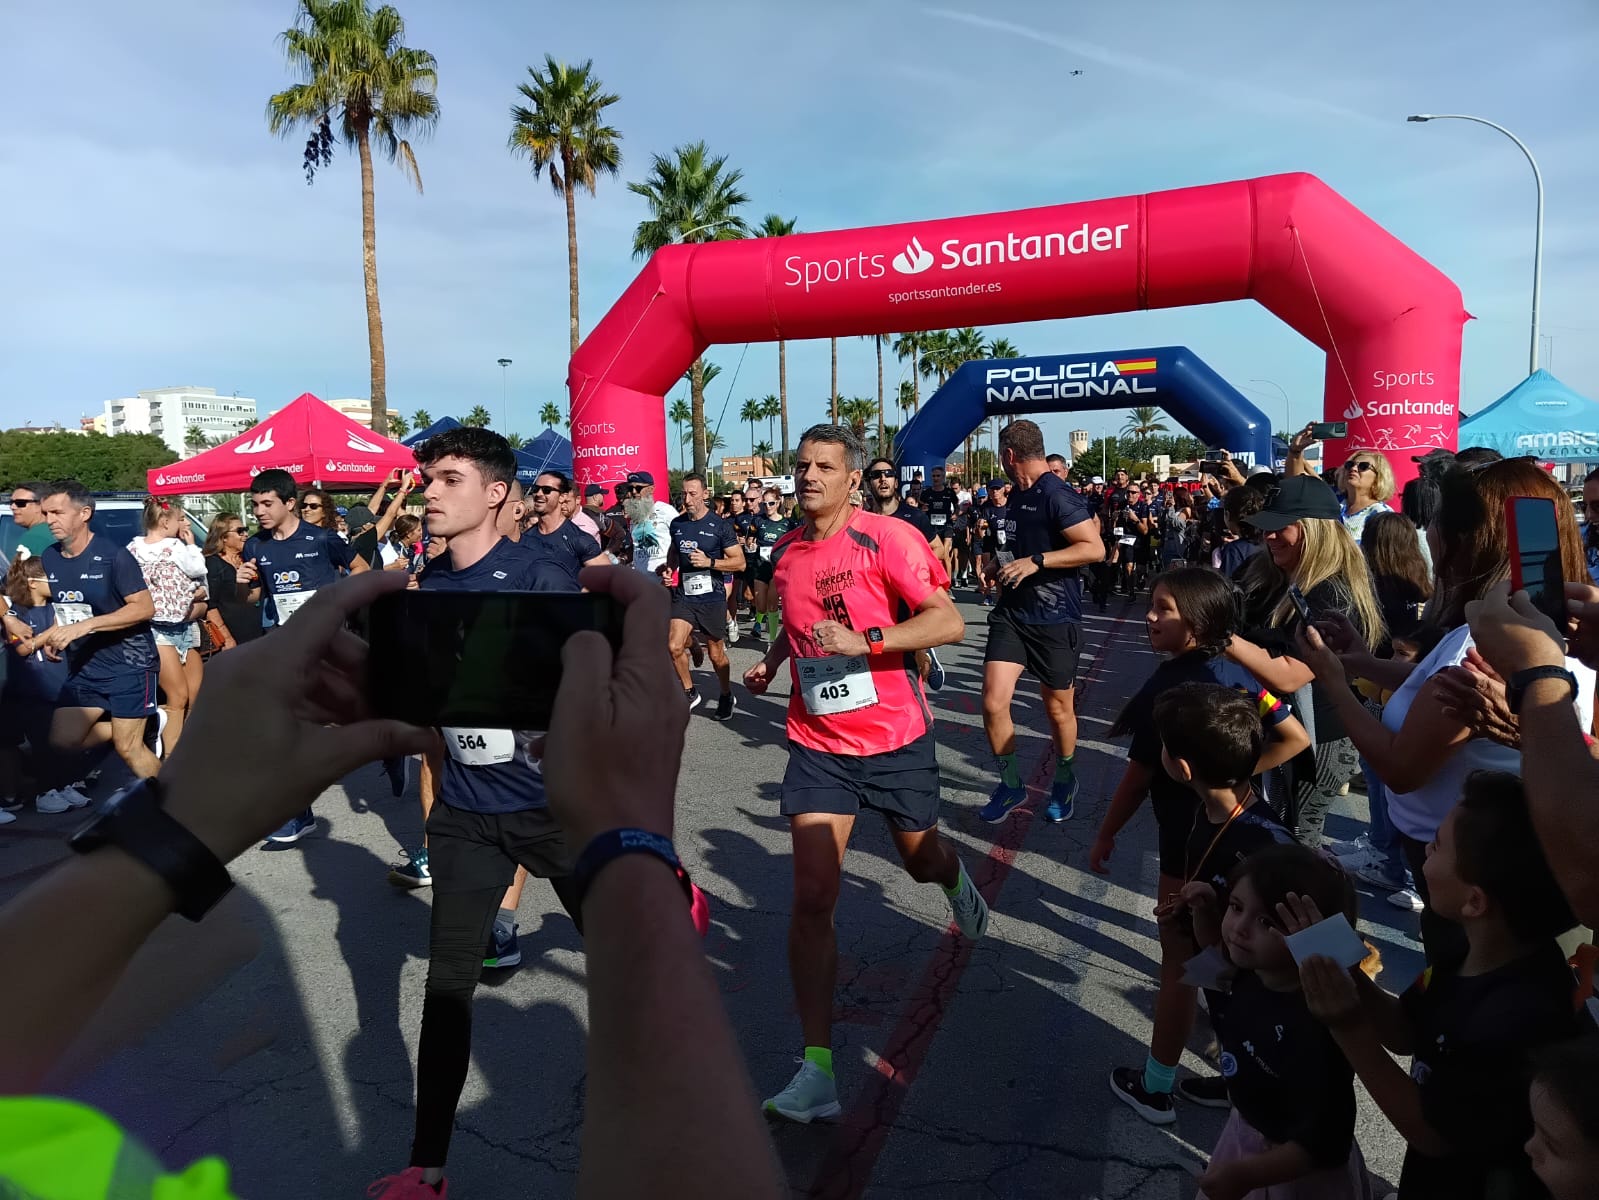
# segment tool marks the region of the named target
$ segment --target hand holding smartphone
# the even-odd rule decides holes
[[[1558,521],[1554,500],[1523,496],[1513,496],[1506,499],[1505,516],[1512,592],[1526,590],[1533,605],[1551,619],[1559,630],[1565,631],[1568,623]]]

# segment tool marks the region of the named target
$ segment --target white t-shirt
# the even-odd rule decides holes
[[[642,525],[634,526],[633,537],[635,548],[634,565],[637,569],[653,573],[665,565],[670,545],[670,524],[680,514],[667,503],[657,500],[654,504],[648,527]],[[646,539],[650,540],[651,544],[646,544]]]
[[[1393,824],[1406,836],[1428,843],[1459,799],[1466,776],[1477,770],[1496,770],[1521,776],[1521,753],[1484,738],[1474,738],[1455,750],[1420,788],[1406,793],[1388,791],[1389,813]],[[1382,723],[1387,730],[1399,731],[1421,689],[1432,675],[1461,663],[1474,643],[1468,626],[1463,625],[1447,634],[1427,657],[1420,662],[1402,686],[1394,693],[1383,708]],[[1575,674],[1579,684],[1576,706],[1582,729],[1592,728],[1596,673],[1576,660],[1567,657],[1565,666]]]

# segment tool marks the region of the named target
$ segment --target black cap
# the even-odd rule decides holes
[[[1454,460],[1455,453],[1438,447],[1418,456],[1412,456],[1411,462],[1419,464],[1424,464],[1444,460]]]
[[[1268,496],[1266,507],[1258,513],[1242,518],[1243,522],[1263,532],[1278,531],[1303,519],[1322,519],[1339,520],[1341,516],[1339,503],[1332,489],[1318,477],[1307,475],[1292,475],[1284,478]]]
[[[654,482],[653,476],[650,472],[644,471],[636,471],[628,474],[626,481],[628,485],[643,485],[654,486]]]
[[[584,488],[583,494],[585,499],[591,496],[606,494],[605,487],[596,483],[591,483]]]

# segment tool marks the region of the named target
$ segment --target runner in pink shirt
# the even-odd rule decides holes
[[[856,816],[863,807],[882,812],[909,875],[917,881],[940,884],[962,934],[975,940],[987,929],[988,909],[951,846],[938,836],[939,775],[931,717],[915,666],[914,652],[962,640],[965,623],[947,594],[948,575],[918,531],[903,521],[860,511],[849,500],[860,484],[866,454],[858,438],[845,426],[814,425],[800,438],[795,475],[803,526],[780,539],[773,549],[774,586],[782,603],[782,630],[766,656],[743,676],[749,692],[762,695],[785,660],[793,657],[787,730],[791,757],[782,785],[781,810],[791,823],[796,889],[789,938],[790,971],[805,1042],[802,1066],[782,1092],[765,1102],[766,1112],[804,1123],[840,1112],[831,1054],[831,1023],[838,956],[833,917],[840,886],[842,860]]]

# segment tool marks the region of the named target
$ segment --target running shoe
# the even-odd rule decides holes
[[[0,798],[0,811],[11,812],[15,812],[23,807],[23,801],[19,798],[15,796],[5,796]]]
[[[1397,877],[1389,875],[1381,869],[1379,863],[1373,862],[1353,870],[1355,877],[1383,891],[1392,892],[1403,890],[1405,886],[1405,880],[1402,874]],[[1340,859],[1340,864],[1346,871],[1350,870]]]
[[[517,926],[513,924],[509,933],[502,934],[502,926],[496,923],[491,938],[491,944],[483,961],[484,967],[488,969],[504,969],[517,966],[521,963],[522,957],[516,937]]]
[[[164,759],[164,748],[163,735],[169,719],[167,709],[158,707],[156,714],[157,724],[153,747],[153,752],[156,758]]]
[[[1381,865],[1385,861],[1385,857],[1372,848],[1368,846],[1352,852],[1335,855],[1338,864],[1347,874]]]
[[[929,671],[927,681],[928,688],[933,691],[941,691],[945,685],[947,675],[934,649],[929,648],[927,652],[929,660]]]
[[[1424,911],[1425,903],[1416,891],[1411,888],[1402,888],[1390,893],[1386,898],[1388,903],[1397,908],[1417,913]]]
[[[1328,840],[1323,845],[1322,849],[1340,859],[1353,856],[1364,856],[1375,853],[1368,835],[1363,833],[1350,840]]]
[[[1078,789],[1078,782],[1074,772],[1065,781],[1057,779],[1052,784],[1049,800],[1044,810],[1044,816],[1049,822],[1058,823],[1070,819],[1074,814],[1074,802]]]
[[[0,809],[0,825],[3,825],[15,822],[17,818],[14,812],[4,809]]]
[[[1231,1102],[1224,1077],[1219,1075],[1185,1077],[1177,1081],[1174,1092],[1189,1102],[1199,1106],[1222,1109],[1231,1108]]]
[[[312,811],[308,809],[294,817],[268,836],[267,841],[276,844],[287,844],[296,842],[316,829],[317,823]]]
[[[391,867],[388,874],[389,882],[397,886],[414,889],[430,886],[432,882],[429,866],[428,852],[425,846],[414,851],[405,851],[408,861],[404,864]]]
[[[729,644],[736,644],[739,640],[739,628],[737,618],[730,618],[727,627],[727,640]]]
[[[1148,1122],[1158,1125],[1166,1125],[1175,1123],[1177,1116],[1172,1096],[1167,1093],[1152,1093],[1145,1090],[1142,1080],[1143,1074],[1141,1069],[1126,1067],[1117,1067],[1110,1073],[1109,1080],[1112,1092]]]
[[[797,1122],[807,1124],[816,1119],[837,1116],[841,1111],[835,1080],[809,1060],[802,1061],[799,1069],[788,1084],[780,1093],[764,1102],[763,1111]]]
[[[689,709],[692,710],[698,707],[702,700],[696,689],[691,689],[686,690],[685,695]]]
[[[734,696],[729,692],[719,695],[713,716],[714,720],[723,721],[730,719],[734,709]]]
[[[1027,795],[1025,787],[1020,786],[1012,787],[1001,780],[992,793],[990,799],[977,815],[986,822],[996,824],[1003,821],[1017,808],[1025,802]]]
[[[57,814],[67,812],[74,807],[65,795],[58,789],[51,789],[36,796],[35,804],[37,811],[43,814]]]
[[[961,862],[959,868],[960,889],[954,897],[947,896],[952,910],[953,917],[962,934],[969,939],[976,940],[984,935],[988,926],[990,912],[986,902],[971,880],[964,866]]]
[[[378,1200],[447,1200],[447,1181],[443,1180],[436,1186],[423,1182],[423,1167],[410,1167],[400,1173],[384,1177],[371,1184],[366,1191],[366,1196]]]
[[[406,789],[408,781],[409,758],[405,756],[397,756],[383,759],[382,764],[383,770],[390,783],[393,796],[398,797],[402,796]]]
[[[68,803],[73,808],[83,808],[89,806],[92,802],[90,798],[84,794],[74,785],[68,784],[59,789],[59,793]]]

